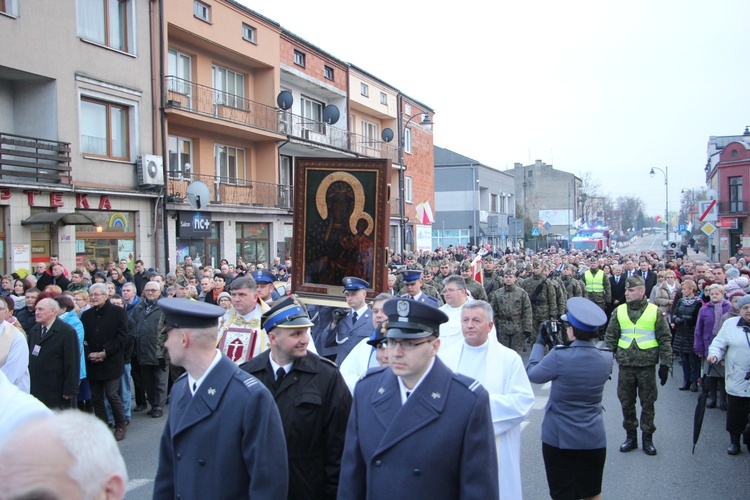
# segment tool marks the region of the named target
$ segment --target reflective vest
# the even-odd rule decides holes
[[[587,291],[591,293],[604,293],[604,281],[603,281],[606,277],[605,273],[601,270],[597,275],[596,279],[590,271],[591,270],[587,270],[584,275]],[[601,279],[598,278],[601,277]]]
[[[630,319],[627,310],[627,303],[617,307],[617,317],[621,330],[621,334],[618,343],[618,348],[623,349],[627,349],[631,347],[634,340],[638,347],[642,350],[652,349],[658,347],[658,343],[655,334],[656,323],[658,319],[659,312],[657,306],[649,303],[643,313],[634,325]]]

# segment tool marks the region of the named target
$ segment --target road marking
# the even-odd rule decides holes
[[[153,479],[139,478],[141,479],[131,479],[128,483],[127,487],[127,491],[131,491],[138,488],[153,482],[155,480]]]

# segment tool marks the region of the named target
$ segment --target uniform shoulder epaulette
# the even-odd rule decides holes
[[[388,366],[386,365],[384,366],[374,367],[367,370],[368,371],[364,374],[360,380],[364,379],[373,375],[376,374],[383,372]]]
[[[453,378],[463,385],[467,387],[471,391],[476,393],[479,389],[483,387],[480,382],[472,378],[459,373],[453,373]]]
[[[561,344],[562,345],[557,345],[553,347],[554,350],[561,349],[566,349],[570,348],[570,346]]]
[[[234,373],[234,377],[238,380],[247,388],[249,392],[253,392],[257,386],[263,386],[258,379],[252,375],[238,368]]]
[[[338,365],[333,361],[327,358],[322,356],[318,356],[318,357],[324,365],[325,364],[329,365],[335,368],[338,368]]]
[[[186,371],[181,375],[180,375],[176,381],[174,382],[176,382],[182,379],[187,377],[188,376],[188,372]]]

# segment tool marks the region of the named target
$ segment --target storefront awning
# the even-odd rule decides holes
[[[32,215],[20,223],[23,225],[48,224],[54,225],[60,222],[64,225],[90,225],[94,226],[97,224],[94,221],[85,215],[77,213],[42,212]]]

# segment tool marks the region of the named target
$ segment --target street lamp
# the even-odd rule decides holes
[[[669,226],[668,203],[668,167],[665,166],[665,169],[663,170],[657,167],[652,167],[649,173],[651,177],[655,177],[655,170],[659,171],[664,175],[665,181],[665,191],[666,189],[665,198],[666,202],[665,215],[666,240],[669,241]]]
[[[406,166],[404,163],[405,141],[405,132],[409,124],[417,117],[421,117],[420,125],[432,125],[433,123],[428,113],[418,113],[409,117],[405,124],[400,127],[399,132],[398,162],[400,166],[399,175],[399,197],[400,195],[399,205],[400,215],[399,219],[400,241],[400,253],[404,253],[406,238],[406,224],[407,220],[405,216],[405,174]],[[399,121],[402,122],[405,115],[402,114]]]

